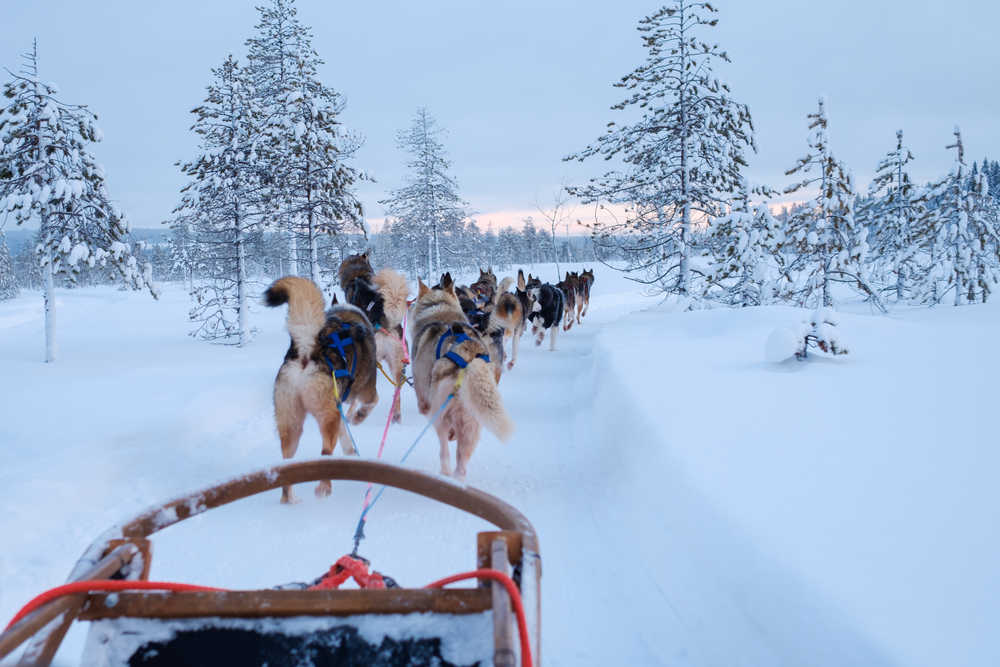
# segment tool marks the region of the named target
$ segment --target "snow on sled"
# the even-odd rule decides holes
[[[0,661],[27,641],[20,665],[50,664],[70,625],[77,619],[91,622],[82,665],[239,665],[531,665],[540,648],[540,557],[537,537],[529,521],[517,509],[489,494],[412,470],[378,462],[353,459],[331,459],[278,466],[244,476],[153,508],[96,540],[77,563],[67,584],[37,597],[0,635]],[[244,591],[226,591],[149,580],[152,533],[213,508],[287,485],[327,479],[363,481],[406,490],[457,508],[493,523],[499,530],[477,534],[475,571],[440,580],[423,589],[400,588],[390,579],[368,569],[366,560],[346,555],[312,586]],[[477,588],[444,589],[443,585],[464,579],[479,579]],[[350,576],[363,588],[340,591],[335,587]]]

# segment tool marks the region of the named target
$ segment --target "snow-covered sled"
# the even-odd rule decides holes
[[[88,665],[207,665],[236,664],[301,665],[501,665],[538,664],[540,641],[540,557],[537,537],[529,521],[516,508],[483,492],[402,467],[356,459],[332,459],[283,465],[250,474],[170,502],[146,512],[98,539],[76,564],[68,583],[0,634],[0,660],[28,641],[20,664],[49,664],[71,624],[77,619],[91,622],[83,662]],[[343,590],[309,587],[241,591],[164,589],[148,579],[151,562],[151,534],[213,508],[286,485],[325,479],[363,481],[403,489],[452,506],[492,522],[499,530],[477,534],[477,570],[460,576],[480,580],[479,588],[370,588]],[[367,577],[367,563],[345,556],[328,574]]]

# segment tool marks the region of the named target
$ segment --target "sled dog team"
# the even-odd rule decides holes
[[[560,328],[566,332],[587,313],[594,272],[570,273],[555,286],[518,270],[517,279],[505,278],[499,284],[492,270],[480,271],[479,279],[469,286],[457,286],[448,272],[432,288],[419,281],[417,298],[410,303],[406,278],[389,268],[374,272],[367,252],[347,257],[338,269],[339,283],[347,303],[341,305],[334,295],[332,306],[326,310],[322,292],[312,280],[296,277],[280,277],[263,294],[267,306],[288,305],[287,326],[291,341],[274,382],[275,415],[283,458],[295,456],[307,413],[314,416],[322,434],[322,455],[332,455],[338,439],[345,454],[356,453],[344,419],[354,425],[363,422],[378,402],[376,383],[379,367],[394,386],[406,385],[406,364],[412,361],[412,380],[420,413],[433,421],[440,444],[441,473],[463,479],[483,426],[501,440],[507,440],[514,429],[497,387],[503,372],[515,366],[520,338],[530,323],[536,345],[541,345],[548,331],[552,351]],[[316,496],[330,495],[332,485],[327,479],[316,487]],[[296,502],[291,487],[284,487],[281,499],[284,503]],[[401,399],[392,406],[392,421],[401,422]],[[456,440],[456,464],[452,470],[449,444]],[[511,359],[506,360],[505,339],[511,339]]]

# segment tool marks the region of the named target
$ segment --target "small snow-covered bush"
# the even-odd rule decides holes
[[[781,327],[773,331],[766,340],[765,357],[769,362],[778,363],[793,357],[800,360],[807,358],[809,348],[813,347],[832,355],[844,355],[849,351],[842,339],[838,327],[839,322],[835,312],[829,308],[820,308],[813,312],[810,318],[796,326]]]

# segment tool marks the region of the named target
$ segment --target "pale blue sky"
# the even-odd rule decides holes
[[[499,2],[445,1],[356,3],[298,0],[300,18],[314,29],[315,46],[326,62],[322,78],[348,98],[344,122],[367,138],[356,164],[378,178],[360,191],[369,218],[383,216],[377,201],[402,180],[402,157],[394,146],[395,132],[409,123],[416,106],[425,105],[448,131],[445,140],[462,193],[484,221],[500,222],[549,200],[561,181],[580,181],[606,166],[565,164],[559,158],[592,142],[616,114],[608,109],[620,96],[610,85],[642,61],[644,53],[634,26],[659,4],[632,0]],[[1000,9],[995,3],[970,1],[844,0],[834,3],[781,0],[718,0],[720,23],[713,36],[734,60],[718,72],[753,112],[759,149],[748,174],[752,181],[783,187],[790,181],[782,174],[805,149],[806,120],[821,93],[828,97],[833,150],[851,166],[860,185],[865,187],[881,154],[893,147],[895,129],[902,128],[917,158],[912,172],[919,181],[933,178],[949,168],[951,157],[945,149],[955,124],[962,126],[970,161],[986,154],[1000,160],[1000,98],[996,38]],[[65,101],[88,104],[99,116],[106,140],[95,150],[108,173],[110,191],[138,227],[152,227],[169,216],[184,180],[173,163],[195,153],[189,110],[201,101],[212,69],[231,51],[241,58],[257,17],[252,2],[214,0],[155,2],[128,0],[3,0],[0,12],[0,65],[16,69],[33,36],[39,37],[42,76],[59,84]]]

